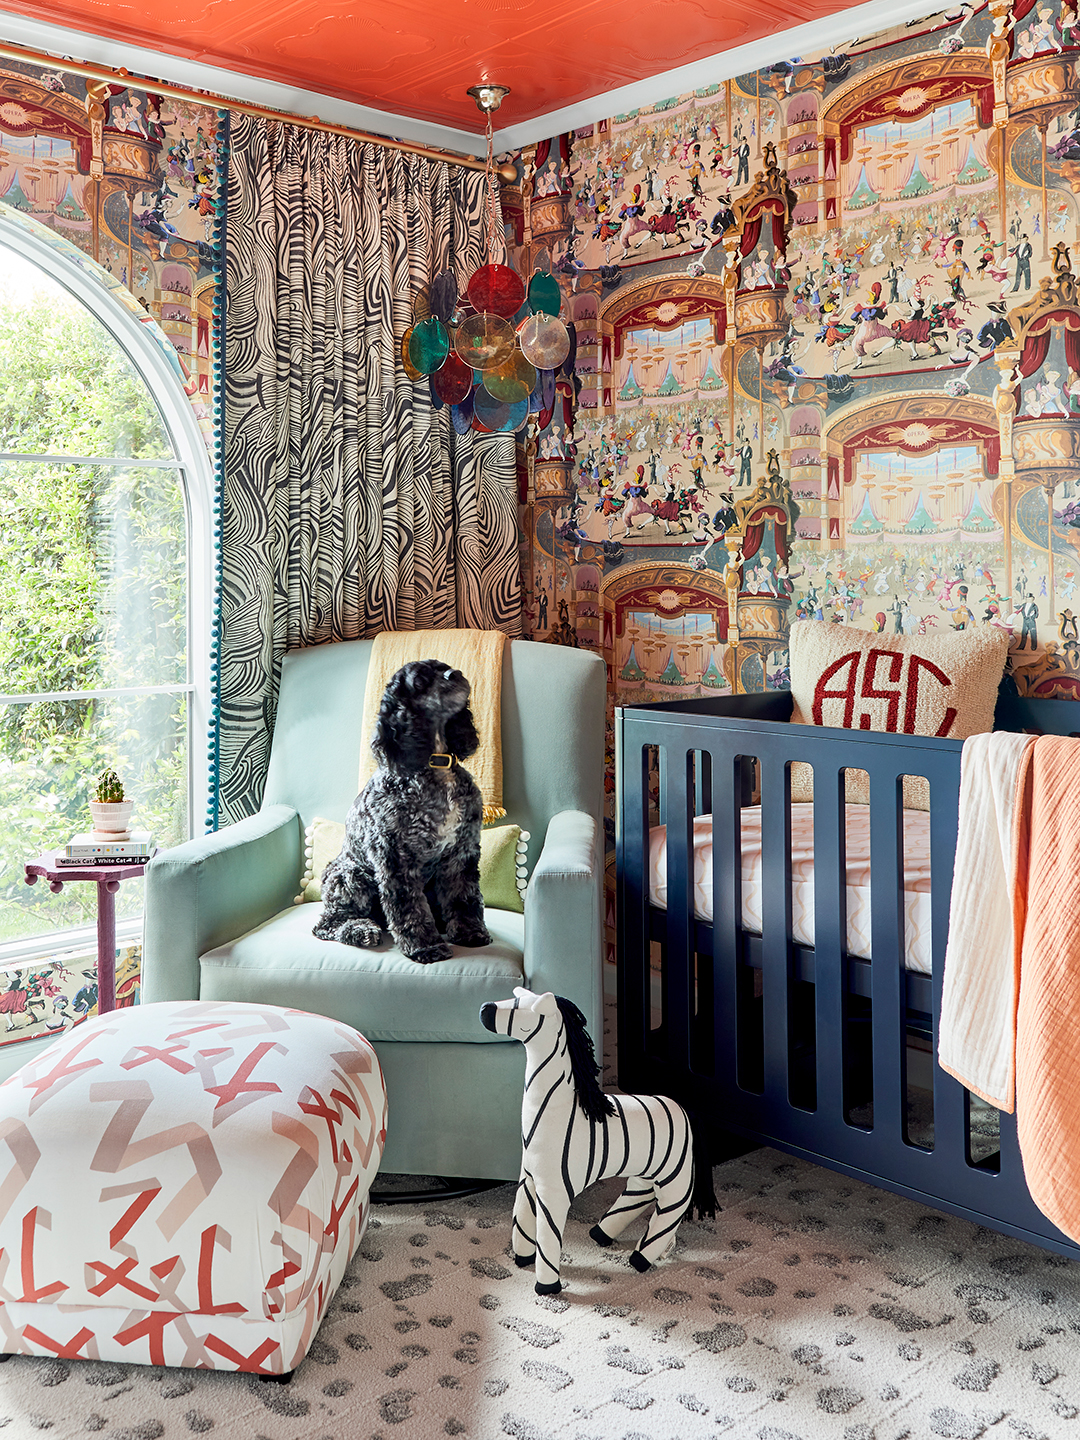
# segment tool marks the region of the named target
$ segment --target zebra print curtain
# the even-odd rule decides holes
[[[232,117],[227,206],[220,685],[219,818],[225,824],[257,810],[266,771],[281,655],[298,646],[371,636],[383,630],[450,627],[493,628],[520,635],[520,595],[513,437],[455,434],[447,409],[434,410],[427,382],[411,383],[401,364],[400,343],[417,299],[435,274],[453,264],[460,286],[486,257],[484,176],[479,172],[278,122],[236,115]]]

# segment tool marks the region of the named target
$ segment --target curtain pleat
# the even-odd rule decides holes
[[[401,340],[435,273],[452,266],[461,288],[486,257],[484,175],[410,154],[255,117],[235,116],[231,135],[226,263],[225,454],[222,517],[220,814],[223,824],[257,810],[267,766],[281,656],[299,646],[366,637],[387,629],[473,627],[521,634],[514,440],[508,435],[455,434],[448,410],[433,407],[427,381],[411,383],[401,363]]]

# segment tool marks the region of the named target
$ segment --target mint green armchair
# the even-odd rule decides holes
[[[493,945],[473,950],[456,947],[451,960],[420,967],[400,954],[387,936],[379,950],[368,951],[316,939],[310,934],[320,906],[295,903],[304,857],[304,829],[316,817],[343,821],[357,790],[361,717],[371,641],[329,644],[289,653],[283,660],[277,716],[262,809],[248,819],[158,855],[147,868],[142,1001],[196,999],[262,1002],[324,1014],[353,1025],[375,1046],[390,1097],[385,1172],[517,1179],[520,1165],[520,1114],[524,1064],[522,1046],[486,1031],[477,1018],[482,1003],[507,998],[516,984],[566,995],[582,1009],[598,1042],[601,1034],[601,939],[603,867],[602,778],[605,699],[605,664],[591,653],[524,641],[506,644],[502,691],[504,798],[509,820],[531,833],[525,914],[486,909]]]

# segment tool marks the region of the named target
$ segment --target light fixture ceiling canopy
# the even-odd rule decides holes
[[[509,87],[484,82],[468,88],[466,93],[472,97],[481,113],[488,115],[499,109],[503,100],[510,92]]]

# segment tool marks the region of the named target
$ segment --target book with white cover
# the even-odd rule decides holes
[[[153,849],[153,838],[150,831],[130,831],[124,839],[109,840],[93,833],[74,835],[64,848],[63,858],[89,861],[103,859],[126,860],[149,856]]]

